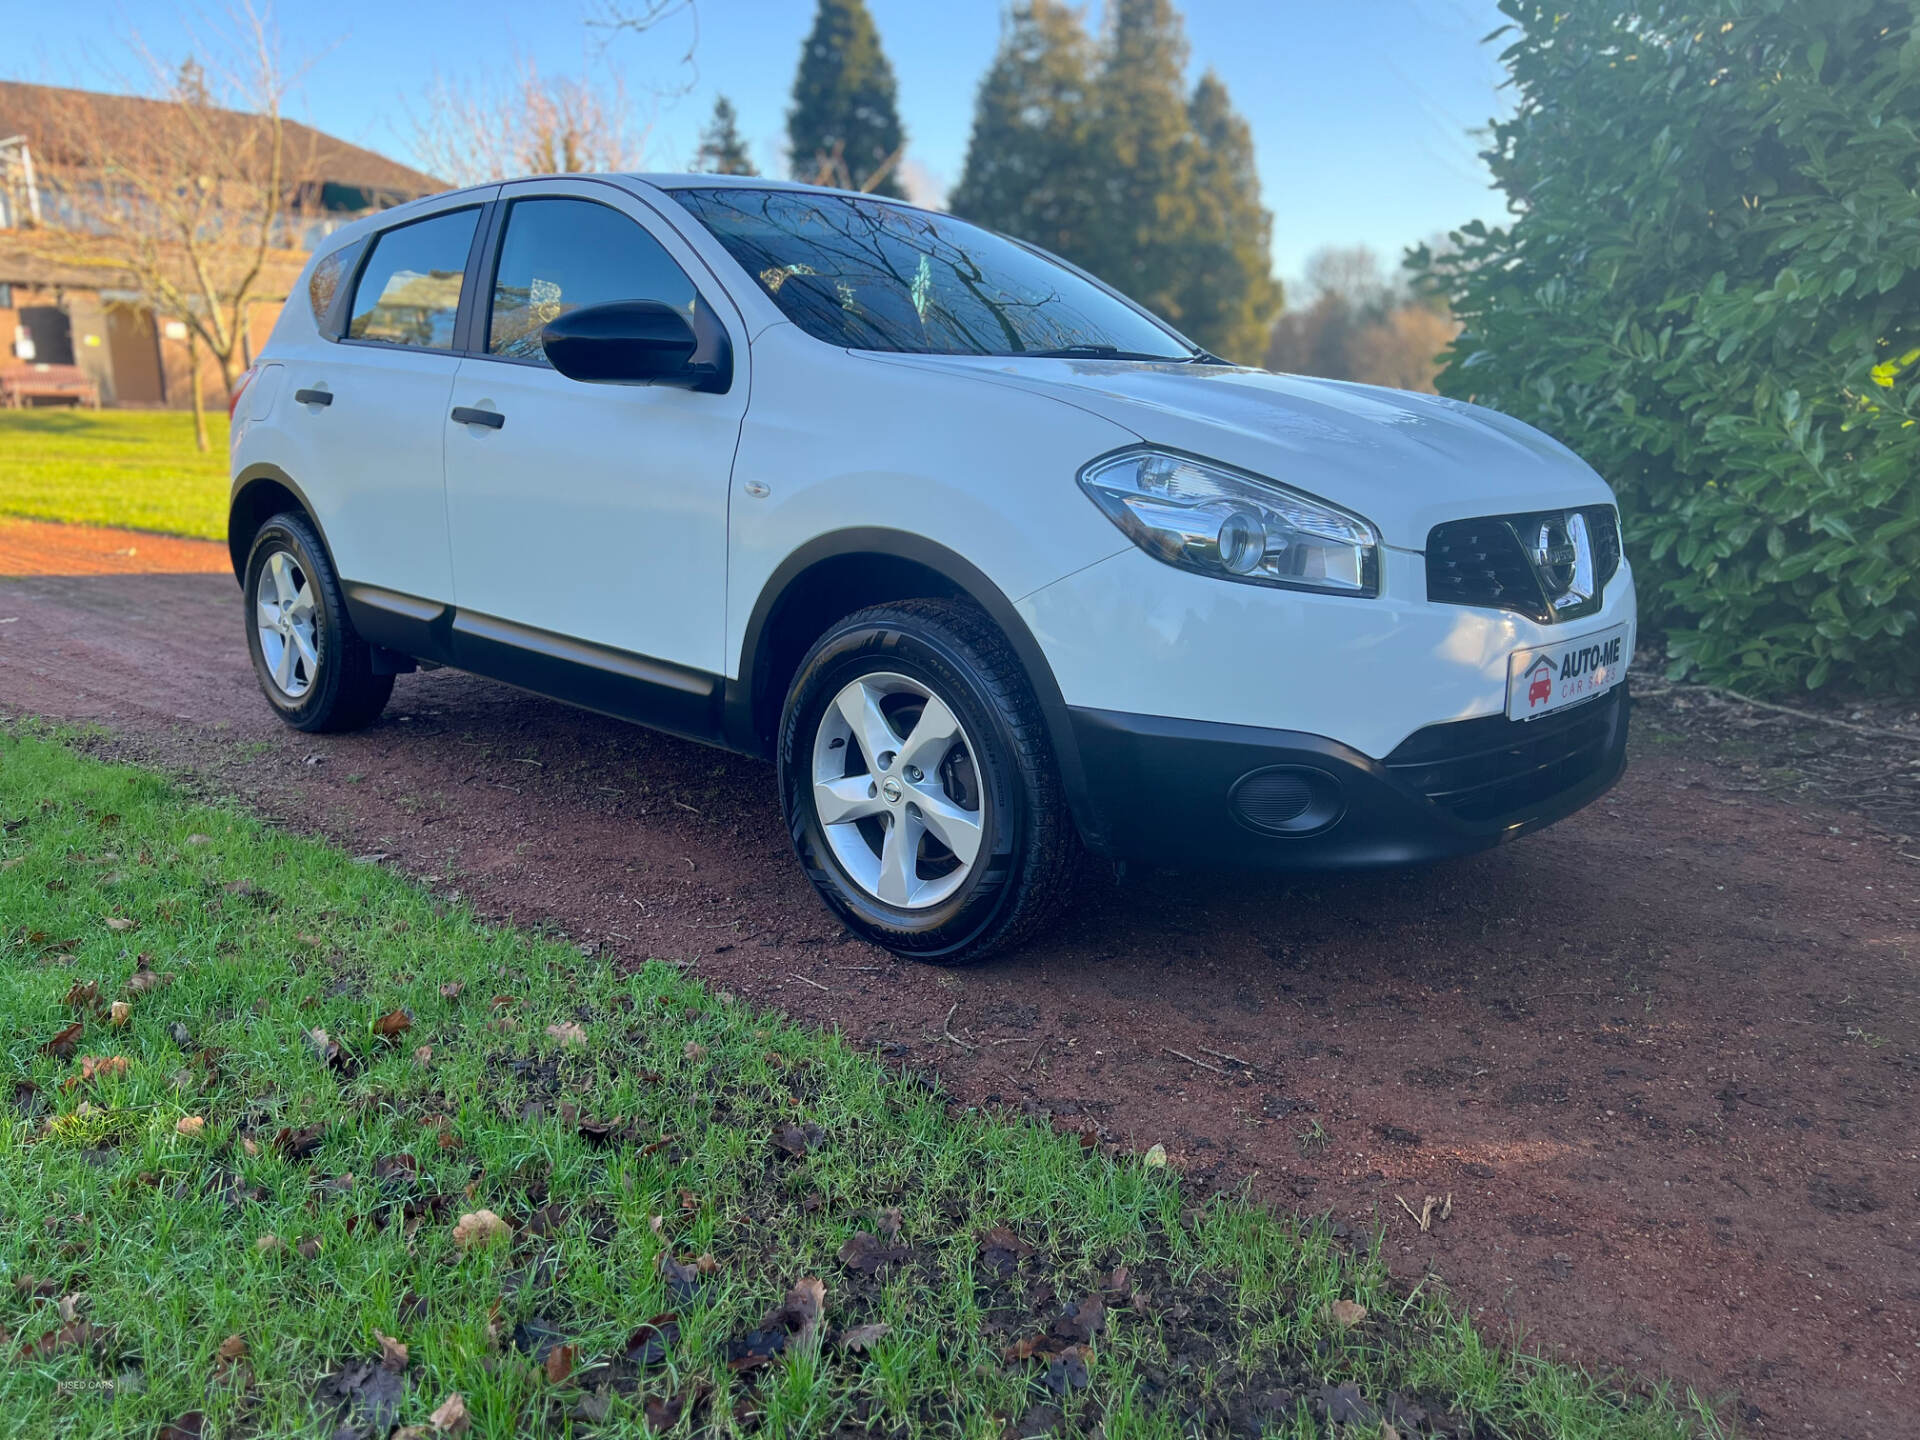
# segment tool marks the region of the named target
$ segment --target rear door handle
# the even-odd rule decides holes
[[[305,405],[310,404],[324,407],[331,404],[333,397],[331,391],[311,388],[303,388],[295,392],[294,399],[297,403]]]
[[[452,408],[451,419],[458,423],[484,426],[489,428],[500,429],[504,424],[504,415],[496,411],[461,406]]]

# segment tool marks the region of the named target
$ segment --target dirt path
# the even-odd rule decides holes
[[[1061,930],[1025,954],[958,974],[898,964],[833,925],[789,860],[766,768],[449,673],[403,677],[385,720],[360,736],[308,739],[280,729],[253,688],[230,577],[137,575],[0,580],[0,708],[102,723],[120,752],[191,775],[521,922],[550,922],[621,963],[652,954],[691,960],[709,983],[804,1016],[940,1075],[963,1100],[1014,1106],[1131,1146],[1160,1142],[1203,1187],[1248,1184],[1275,1203],[1386,1231],[1386,1254],[1409,1277],[1434,1268],[1493,1332],[1510,1330],[1586,1363],[1673,1377],[1730,1406],[1749,1433],[1871,1438],[1913,1432],[1920,1293],[1914,1093],[1920,1077],[1920,868],[1857,818],[1767,801],[1695,750],[1642,741],[1623,785],[1584,815],[1506,849],[1422,873],[1307,882],[1151,875],[1122,887],[1089,873]],[[1423,1235],[1397,1202],[1452,1195],[1452,1216]]]
[[[175,574],[231,574],[231,563],[224,544],[127,530],[55,523],[0,516],[0,576]]]

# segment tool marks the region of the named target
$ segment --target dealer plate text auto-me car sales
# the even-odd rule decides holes
[[[262,691],[291,726],[335,731],[373,722],[402,672],[448,665],[773,762],[793,850],[823,899],[856,932],[903,954],[947,963],[980,957],[1035,932],[1085,854],[1126,863],[1316,869],[1434,861],[1514,838],[1573,812],[1610,786],[1623,768],[1636,601],[1611,489],[1566,447],[1509,417],[1436,396],[1264,373],[1210,355],[1103,283],[1034,247],[905,203],[754,178],[610,175],[529,179],[448,193],[359,220],[320,245],[233,403],[231,553]]]

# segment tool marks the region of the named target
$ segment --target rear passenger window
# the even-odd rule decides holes
[[[354,292],[348,338],[435,349],[451,349],[460,294],[479,209],[464,209],[402,226],[379,235]]]
[[[586,306],[622,300],[659,300],[691,317],[695,293],[693,283],[648,231],[616,210],[590,201],[555,198],[516,201],[511,207],[497,265],[491,305],[488,350],[495,355],[547,364],[540,336],[542,329],[558,316]]]

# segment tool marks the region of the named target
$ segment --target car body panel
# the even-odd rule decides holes
[[[1378,760],[1423,726],[1504,712],[1512,651],[1634,621],[1636,604],[1631,568],[1624,562],[1607,587],[1599,613],[1558,626],[1544,626],[1512,612],[1426,602],[1423,557],[1398,550],[1385,551],[1381,596],[1373,600],[1316,595],[1227,582],[1174,569],[1133,548],[1022,598],[1017,608],[1042,649],[1068,706],[1190,720],[1284,729],[1328,737]]]
[[[734,468],[727,607],[729,676],[738,676],[749,621],[767,583],[788,557],[822,536],[856,528],[922,535],[969,559],[1009,601],[1132,546],[1085,498],[1071,477],[1086,457],[1130,441],[1130,432],[1048,397],[968,377],[933,375],[822,344],[785,322],[754,339],[756,384]]]
[[[1372,522],[1388,544],[1420,550],[1434,524],[1463,517],[1613,502],[1605,482],[1571,451],[1538,430],[1489,410],[1437,396],[1220,365],[998,357],[889,356],[932,373],[986,375],[1066,401],[1125,427],[1147,442],[1237,467],[1327,500]]]

